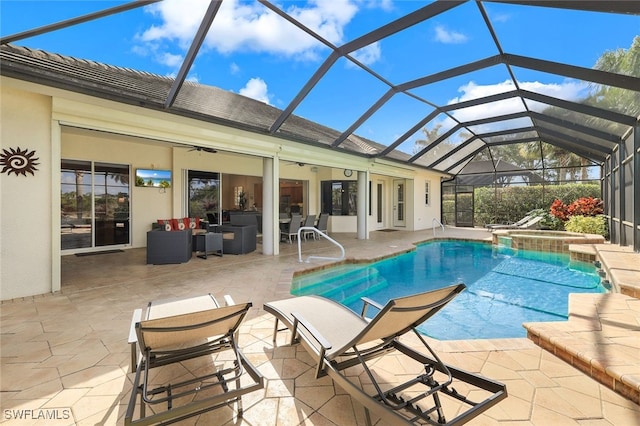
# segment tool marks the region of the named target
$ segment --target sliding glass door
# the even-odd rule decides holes
[[[221,223],[220,210],[220,177],[219,173],[193,170],[189,170],[188,175],[188,183],[189,199],[188,201],[189,217],[199,217],[207,220],[212,224],[217,224]]]
[[[130,239],[130,174],[128,165],[64,159],[61,163],[61,250],[67,250],[130,244]]]

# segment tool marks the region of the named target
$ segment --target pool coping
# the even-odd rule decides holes
[[[605,273],[604,279],[608,279],[613,287],[613,292],[602,294],[571,294],[569,302],[569,317],[567,321],[551,322],[524,323],[528,339],[537,345],[578,369],[600,383],[635,403],[640,405],[640,360],[637,356],[640,350],[640,254],[634,253],[631,247],[619,246],[608,244],[587,244],[571,244],[569,255],[571,260],[590,262],[595,258]],[[318,271],[340,265],[370,263],[414,251],[421,244],[436,241],[463,241],[492,244],[492,239],[457,238],[448,236],[430,238],[412,243],[411,247],[399,247],[396,251],[373,257],[351,258],[292,271],[281,283],[288,282],[289,290],[294,276]],[[448,341],[433,339],[441,347],[455,347],[457,341]],[[601,309],[609,302],[614,302],[620,307],[613,312]],[[510,347],[516,339],[504,339],[505,344]],[[487,339],[475,339],[480,346]],[[579,296],[589,298],[586,304]],[[617,321],[611,321],[612,315]]]
[[[637,404],[640,404],[640,366],[638,356],[640,349],[640,328],[637,323],[640,318],[640,299],[616,293],[604,294],[571,294],[569,300],[569,320],[564,322],[555,322],[523,323],[527,331],[527,337],[537,345],[553,354],[591,377]]]
[[[640,315],[640,254],[634,252],[631,246],[621,246],[606,243],[602,244],[578,244],[570,246],[571,259],[590,260],[594,259],[602,278],[610,283],[613,291],[605,294],[571,294],[569,302],[569,318],[567,322],[529,323],[522,324],[527,330],[527,337],[537,345],[582,371],[594,379],[637,404],[640,404]]]

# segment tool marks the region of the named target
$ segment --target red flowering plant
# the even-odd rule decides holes
[[[563,222],[569,219],[569,206],[565,205],[561,200],[555,199],[550,208],[550,213],[555,217]]]
[[[561,200],[555,200],[550,209],[550,214],[555,217],[559,225],[563,227],[568,231],[574,232],[600,234],[606,238],[608,234],[606,221],[602,215],[604,211],[603,206],[603,202],[600,198],[587,197],[583,197],[576,200],[569,205],[565,205]]]
[[[573,202],[568,208],[569,214],[571,216],[596,216],[604,213],[603,202],[600,198],[586,197],[582,197]]]

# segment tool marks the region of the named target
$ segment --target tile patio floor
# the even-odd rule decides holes
[[[132,311],[155,299],[212,293],[216,298],[228,293],[237,301],[253,301],[253,307],[241,330],[239,342],[245,353],[265,377],[265,388],[243,398],[245,412],[242,421],[235,418],[232,408],[225,408],[184,421],[188,425],[330,425],[347,426],[364,424],[364,410],[328,378],[313,379],[313,366],[303,349],[286,345],[283,334],[275,348],[271,342],[273,319],[261,309],[264,302],[287,297],[292,273],[310,266],[297,263],[296,245],[281,244],[282,252],[278,257],[264,256],[257,252],[241,256],[210,257],[206,260],[195,258],[182,265],[145,265],[145,249],[134,249],[119,253],[83,257],[65,256],[62,261],[63,285],[60,293],[3,302],[0,306],[1,332],[0,425],[122,425],[132,385],[132,374],[128,374],[129,354],[127,339]],[[640,424],[640,407],[590,378],[560,359],[523,338],[515,339],[431,342],[445,362],[505,383],[510,397],[469,423],[475,425],[536,425],[628,426]],[[332,235],[345,245],[348,258],[374,258],[411,249],[412,243],[431,239],[434,233],[430,230],[419,232],[371,232],[371,240],[361,241],[351,234]],[[487,240],[491,235],[481,230],[447,228],[444,235]],[[391,376],[404,366],[389,356],[378,363],[381,374]],[[334,251],[323,242],[304,243],[310,254],[329,255]],[[54,413],[59,419],[15,420],[13,416],[31,409],[31,416]]]

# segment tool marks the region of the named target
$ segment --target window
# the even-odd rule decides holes
[[[425,205],[428,206],[430,205],[430,181],[426,180],[428,181],[425,181]]]
[[[207,218],[212,223],[219,223],[220,207],[220,178],[218,173],[189,170],[188,175],[189,199],[189,217]]]
[[[246,201],[243,186],[235,186],[234,189],[234,206],[240,210],[244,210],[245,205]]]
[[[338,216],[342,215],[347,216],[352,216],[357,215],[357,181],[321,181],[321,209],[322,213]]]

